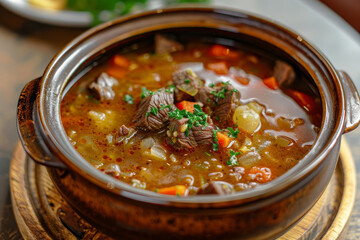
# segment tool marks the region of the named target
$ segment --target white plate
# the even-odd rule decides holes
[[[90,26],[93,20],[92,15],[88,12],[75,11],[65,10],[49,10],[32,5],[27,2],[27,0],[0,0],[0,4],[9,10],[19,15],[24,17],[35,21],[52,25],[71,27],[86,27]]]

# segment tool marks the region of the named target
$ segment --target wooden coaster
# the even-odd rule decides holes
[[[37,164],[27,157],[20,143],[19,143],[15,149],[10,168],[10,185],[13,209],[16,220],[22,235],[26,239],[99,239],[112,239],[101,232],[79,217],[63,199],[57,191],[50,179],[45,167]],[[278,239],[284,240],[301,239],[337,239],[344,235],[355,199],[356,179],[355,169],[353,159],[349,147],[343,138],[340,153],[340,157],[334,174],[328,186],[319,200],[307,214],[292,228]]]

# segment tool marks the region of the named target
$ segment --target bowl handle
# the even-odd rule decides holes
[[[360,121],[360,100],[358,92],[353,82],[349,76],[346,72],[339,70],[341,71],[338,71],[342,84],[344,91],[346,108],[345,129],[345,133],[353,130],[359,125]]]
[[[43,138],[35,126],[36,122],[34,119],[37,113],[37,108],[36,101],[39,89],[39,83],[41,78],[37,78],[37,79],[30,81],[23,89],[19,98],[17,109],[17,128],[20,139],[24,149],[31,158],[37,163],[50,167],[63,168],[67,167],[61,162],[54,160],[51,156],[51,154],[43,139]]]

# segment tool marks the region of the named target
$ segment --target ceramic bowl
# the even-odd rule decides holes
[[[72,41],[53,58],[41,78],[31,81],[25,87],[18,102],[18,129],[21,140],[26,151],[35,161],[48,167],[48,171],[55,185],[64,198],[82,217],[102,231],[115,238],[128,239],[180,239],[184,238],[205,239],[270,239],[282,234],[298,221],[314,204],[321,195],[332,175],[338,159],[342,134],[355,128],[359,123],[359,97],[357,91],[349,77],[343,72],[336,70],[323,55],[299,35],[271,21],[244,13],[226,9],[195,7],[167,9],[147,12],[122,18],[89,30]],[[229,44],[239,42],[258,48],[287,60],[305,74],[320,94],[323,111],[321,129],[314,145],[304,159],[286,173],[269,183],[250,190],[224,196],[201,196],[181,197],[161,195],[153,192],[135,188],[98,171],[79,155],[70,143],[62,125],[60,117],[60,103],[67,91],[83,72],[105,59],[113,52],[130,43],[153,37],[157,33],[166,33],[178,35],[189,34],[212,40],[226,39]]]

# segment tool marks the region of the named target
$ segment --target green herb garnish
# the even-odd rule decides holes
[[[192,81],[189,79],[185,79],[184,82],[186,84],[188,84]]]
[[[158,114],[159,110],[154,106],[152,106],[149,112],[146,112],[146,114],[147,118],[150,114],[150,113],[156,116]]]
[[[211,157],[211,154],[207,152],[204,152],[204,154],[205,154],[210,157]]]
[[[175,91],[176,87],[173,85],[171,85],[166,88],[168,89],[165,89],[165,92],[169,93],[173,93]]]
[[[213,145],[213,149],[214,151],[218,151],[219,143],[218,144],[217,132],[220,130],[215,130],[214,128],[213,133],[213,138],[214,142]]]
[[[209,87],[214,87],[216,85],[212,83],[211,84],[210,82]]]
[[[239,129],[234,130],[230,127],[226,128],[229,130],[228,135],[228,136],[233,138],[237,138],[237,137],[239,133]]]
[[[124,97],[124,101],[129,104],[133,104],[133,98],[130,94],[126,94]]]
[[[227,165],[230,166],[238,166],[239,164],[239,163],[236,156],[242,153],[240,152],[235,152],[232,150],[230,150],[230,156],[228,160],[226,162]]]
[[[141,99],[146,98],[146,97],[154,94],[153,92],[149,90],[145,87],[143,87],[141,88],[142,92],[141,95]]]
[[[168,108],[170,110],[172,110],[172,106],[170,105],[166,105],[160,104],[161,107],[159,108],[160,110]]]

